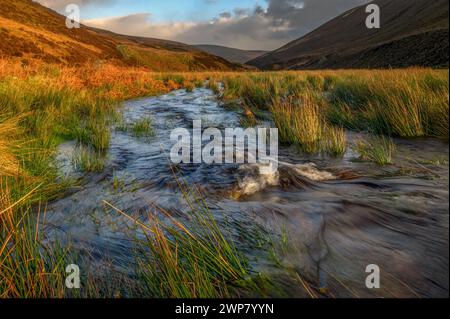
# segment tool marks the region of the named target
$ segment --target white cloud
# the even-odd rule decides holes
[[[133,35],[165,39],[173,39],[187,30],[195,26],[197,24],[190,22],[185,22],[165,24],[151,22],[151,14],[147,13],[137,13],[131,15],[98,19],[85,20],[81,21],[86,25],[98,28],[105,29],[118,33],[128,35]]]

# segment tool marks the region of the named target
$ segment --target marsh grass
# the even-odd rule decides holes
[[[116,176],[114,176],[112,183],[112,187],[115,192],[122,191],[125,187],[125,180],[120,178]]]
[[[372,74],[367,73],[361,77],[354,76],[340,79],[331,95],[330,118],[332,122],[337,123],[352,129],[367,130],[373,133],[406,137],[414,137],[431,136],[448,138],[448,76],[438,71],[413,70],[409,71],[377,71]]]
[[[326,123],[323,128],[322,148],[329,154],[336,157],[341,157],[345,155],[347,148],[347,140],[345,130],[341,127],[332,126]]]
[[[76,150],[72,159],[72,163],[73,167],[79,170],[79,171],[88,173],[93,172],[103,172],[107,158],[105,154],[89,147],[81,146],[76,149]]]
[[[0,123],[0,163],[2,164],[0,167],[0,176],[14,176],[23,172],[19,161],[13,152],[21,146],[14,144],[14,142],[19,134],[19,130],[18,123],[20,119],[18,118],[13,118]]]
[[[15,134],[8,139],[8,150],[3,153],[13,154],[20,164],[21,173],[10,177],[11,194],[18,198],[22,195],[20,190],[27,188],[20,185],[28,182],[31,186],[41,182],[44,186],[35,193],[34,199],[45,200],[55,195],[61,188],[54,182],[57,174],[53,161],[57,145],[66,140],[76,140],[81,145],[89,147],[100,153],[105,153],[109,145],[109,135],[108,122],[115,111],[115,103],[110,103],[109,99],[95,98],[84,90],[80,91],[66,87],[60,88],[53,78],[46,78],[39,75],[23,79],[17,78],[0,79],[0,87],[2,104],[0,104],[1,113],[8,117],[2,123],[15,123]]]
[[[356,145],[356,150],[360,155],[361,159],[374,162],[382,166],[394,163],[393,162],[393,154],[395,150],[395,145],[392,139],[382,136],[380,137],[372,137],[364,141],[359,141]]]
[[[311,114],[312,109],[305,108],[305,114],[297,117],[309,118],[310,124],[301,124],[309,133],[303,133],[310,136],[302,136],[298,133],[292,134],[297,128],[291,129],[287,126],[296,121],[292,111],[282,104],[288,103],[298,104],[293,97],[304,96],[313,97],[320,106],[318,111],[327,123],[352,130],[363,131],[390,136],[411,137],[419,137],[428,136],[448,139],[448,116],[449,112],[448,87],[448,73],[443,70],[416,69],[406,70],[379,70],[282,72],[260,73],[250,73],[234,75],[224,75],[222,81],[225,88],[220,98],[231,101],[239,99],[244,108],[259,109],[271,109],[282,135],[288,141],[293,139],[291,135],[298,135],[297,140],[306,141],[306,150],[320,149],[314,145],[317,138],[317,117]],[[280,110],[282,115],[275,113]]]
[[[32,198],[44,200],[53,196],[51,189],[55,191],[61,190],[54,182],[57,175],[53,161],[57,146],[64,141],[73,140],[77,141],[80,147],[91,151],[82,151],[76,161],[79,166],[89,171],[101,169],[100,155],[106,154],[109,147],[111,133],[109,128],[120,119],[117,104],[122,99],[163,93],[189,85],[198,84],[204,81],[205,75],[168,73],[164,74],[151,73],[137,68],[121,68],[109,65],[85,66],[78,68],[68,68],[59,66],[39,65],[20,66],[11,61],[1,60],[0,67],[0,125],[1,175],[9,175],[11,192],[18,199],[21,195],[21,184],[28,183],[32,186],[41,181],[44,185]],[[152,131],[149,119],[136,124],[134,130],[137,135],[151,135]]]
[[[90,263],[79,255],[70,244],[62,246],[56,242],[49,242],[44,236],[46,231],[42,228],[46,215],[43,206],[39,205],[33,209],[28,200],[39,190],[39,186],[31,190],[17,201],[12,201],[7,182],[2,178],[0,192],[0,298],[97,298],[129,296],[139,296],[140,292],[136,282],[115,272],[114,269],[105,269],[104,273],[98,274],[99,269],[90,269]],[[66,267],[71,264],[76,264],[82,269],[80,281],[82,289],[68,289],[65,284],[67,274]]]
[[[177,179],[184,198],[190,210],[183,215],[184,222],[161,209],[155,207],[155,213],[148,213],[148,221],[144,224],[109,204],[105,203],[127,218],[139,225],[145,235],[144,239],[137,239],[138,247],[136,254],[139,278],[144,287],[144,294],[153,297],[180,298],[219,298],[237,296],[238,292],[236,288],[250,282],[247,261],[237,250],[232,241],[221,229],[198,192],[194,189],[188,187],[184,181]]]
[[[65,249],[45,247],[41,242],[38,224],[31,213],[39,203],[45,203],[54,198],[66,186],[56,182],[57,173],[53,161],[57,147],[62,141],[77,140],[81,150],[76,165],[87,171],[101,170],[105,153],[109,147],[110,127],[117,115],[117,102],[129,98],[159,94],[182,88],[202,85],[209,78],[209,87],[225,101],[238,102],[253,114],[248,116],[248,125],[253,125],[253,117],[258,118],[258,110],[269,110],[284,142],[298,145],[306,152],[326,152],[340,157],[345,151],[345,133],[343,128],[380,134],[407,137],[430,136],[448,139],[448,71],[423,69],[373,71],[330,71],[251,73],[152,73],[140,68],[123,68],[104,64],[72,68],[44,65],[22,65],[18,62],[0,61],[0,297],[60,297],[64,295],[60,268],[65,257]],[[145,239],[141,243],[141,251],[150,253],[142,255],[142,277],[147,294],[153,296],[179,296],[194,297],[235,296],[239,288],[257,290],[258,284],[249,278],[247,263],[202,203],[201,197],[184,186],[184,192],[189,201],[189,214],[182,223],[163,212],[150,216]],[[394,146],[389,138],[381,137],[359,144],[359,150],[363,158],[382,164],[391,163]],[[137,132],[148,132],[151,123],[143,123]],[[224,83],[224,90],[220,89],[218,83]]]
[[[280,132],[280,137],[282,142],[297,144],[307,153],[313,153],[319,150],[322,131],[322,121],[318,106],[310,96],[300,96],[296,97],[291,97],[279,103],[274,102],[271,110],[274,116],[274,121]]]
[[[22,198],[15,202],[12,200],[7,182],[3,178],[0,193],[0,298],[44,298],[57,297],[62,298],[64,294],[64,286],[65,251],[57,247],[50,247],[42,245],[39,230],[39,211],[36,219],[32,217],[31,208],[26,202],[38,188],[32,190]]]
[[[346,150],[346,139],[344,129],[327,124],[323,116],[322,107],[319,100],[315,97],[307,95],[302,96],[292,96],[281,101],[275,99],[271,107],[274,122],[279,131],[280,140],[285,143],[294,144],[299,145],[302,151],[306,153],[312,153],[325,152],[334,156],[343,156]]]
[[[88,123],[85,127],[82,123],[79,127],[75,128],[75,137],[77,142],[82,145],[90,147],[96,151],[100,153],[106,153],[109,148],[110,140],[111,135],[109,126],[104,122],[100,121],[96,123]]]
[[[205,84],[205,79],[197,78],[192,81],[193,84],[192,84],[194,88],[203,88]]]
[[[190,83],[186,85],[185,89],[187,93],[192,93],[196,87],[197,87],[195,83]]]
[[[153,119],[150,117],[144,117],[132,122],[126,123],[122,118],[117,124],[116,122],[115,129],[120,132],[129,133],[139,139],[148,139],[155,136],[156,133],[153,124]]]
[[[63,297],[64,271],[63,267],[64,249],[55,247],[47,247],[42,244],[39,224],[34,220],[37,206],[45,203],[54,198],[66,187],[65,183],[57,180],[58,174],[54,162],[57,146],[64,141],[73,140],[78,141],[78,151],[75,156],[73,164],[81,170],[89,172],[102,170],[110,138],[110,127],[117,119],[117,101],[127,98],[164,93],[181,87],[202,78],[195,75],[160,75],[137,69],[126,69],[105,65],[94,67],[67,68],[59,66],[49,67],[40,65],[23,67],[9,61],[0,60],[0,228],[0,297]],[[150,122],[146,121],[135,132],[148,134],[150,130]]]
[[[200,193],[195,187],[189,187],[185,181],[177,177],[174,170],[174,176],[186,202],[190,209],[189,216],[189,228],[166,214],[171,222],[165,226],[157,222],[153,225],[159,239],[151,243],[151,249],[156,256],[161,256],[160,270],[164,273],[171,274],[170,270],[178,272],[175,277],[169,276],[166,281],[170,288],[168,295],[182,297],[228,297],[236,293],[232,287],[245,279],[248,275],[248,263],[245,257],[238,252],[231,238],[224,234]],[[150,281],[157,284],[153,287],[161,287],[161,273],[154,273],[152,269],[147,267]],[[178,254],[176,265],[171,264],[173,255],[165,255],[169,251]],[[166,239],[161,230],[170,235],[174,241],[170,244]]]
[[[215,80],[211,79],[210,79],[207,84],[207,88],[211,90],[216,94],[218,94],[220,93],[220,89],[219,85]]]
[[[136,121],[132,126],[131,131],[135,137],[140,138],[149,138],[154,136],[155,132],[153,126],[153,122],[152,118],[148,117],[146,117]]]

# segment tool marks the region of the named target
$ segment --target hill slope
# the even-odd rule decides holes
[[[30,0],[0,0],[0,57],[18,57],[25,60],[34,59],[52,63],[75,64],[81,64],[107,60],[117,64],[143,66],[155,71],[185,71],[208,70],[233,70],[239,67],[221,58],[209,54],[190,46],[175,42],[153,39],[125,36],[84,26],[79,29],[66,29],[65,17],[41,5]]]
[[[264,54],[268,51],[252,50],[242,50],[234,48],[212,45],[201,44],[194,46],[203,51],[223,58],[233,63],[239,63],[243,64]]]
[[[279,49],[248,62],[248,64],[264,69],[302,69],[325,68],[375,68],[421,66],[443,67],[448,66],[448,60],[449,44],[448,40],[449,6],[448,0],[379,0],[372,2],[379,5],[381,10],[381,29],[367,29],[365,25],[367,14],[364,6],[354,8],[323,25],[300,39],[294,41]]]

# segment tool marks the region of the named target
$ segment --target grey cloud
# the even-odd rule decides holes
[[[293,35],[302,35],[308,32],[341,13],[356,6],[370,2],[367,0],[269,0],[266,16],[271,18],[274,22],[275,25],[288,23],[292,30],[290,33]]]
[[[232,17],[232,14],[229,12],[222,12],[224,13],[220,13],[219,16],[221,18],[226,18],[228,19]]]
[[[245,49],[264,49],[269,50],[277,48],[311,31],[325,22],[347,10],[370,1],[368,0],[268,0],[267,10],[257,5],[253,10],[253,14],[249,9],[244,15],[242,9],[234,9],[234,19],[225,22],[217,21],[211,24],[199,24],[183,33],[176,36],[175,40],[191,43],[207,43],[237,47]]]

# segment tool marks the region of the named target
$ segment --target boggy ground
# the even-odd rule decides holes
[[[89,174],[75,194],[80,194],[91,185],[98,190],[112,187],[101,204],[117,215],[118,225],[136,226],[140,235],[133,249],[126,250],[142,271],[103,272],[105,276],[87,276],[81,296],[163,296],[188,297],[280,295],[289,290],[293,296],[365,296],[360,287],[364,274],[355,277],[355,267],[369,261],[362,252],[371,247],[377,263],[392,270],[392,281],[380,295],[397,297],[413,295],[439,296],[447,291],[444,269],[448,266],[448,223],[448,72],[429,70],[285,72],[275,73],[203,73],[159,74],[107,65],[75,69],[44,65],[28,66],[2,61],[0,69],[0,133],[2,189],[0,254],[2,258],[0,292],[3,297],[45,297],[74,295],[64,288],[64,266],[69,261],[89,261],[91,267],[107,267],[92,263],[92,256],[78,249],[76,240],[60,246],[51,244],[50,231],[35,221],[71,199],[63,191],[79,183],[63,177],[55,163],[58,145],[65,141],[74,141],[80,151],[71,164],[80,175]],[[285,155],[278,182],[268,182],[255,175],[253,168],[230,168],[216,187],[204,167],[196,173],[187,167],[166,170],[144,187],[111,173],[111,158],[119,135],[135,139],[151,148],[161,130],[157,111],[152,109],[131,121],[119,113],[118,101],[140,96],[157,95],[185,87],[186,93],[176,93],[182,109],[194,95],[201,100],[210,93],[199,89],[206,81],[221,102],[214,109],[235,118],[229,123],[253,126],[273,122],[279,129]],[[148,201],[139,206],[143,218],[136,219],[135,208],[115,202],[125,191],[145,195],[144,189],[165,192],[169,201],[176,193],[181,209],[163,202]],[[220,210],[232,213],[231,226],[225,227]],[[256,247],[258,243],[268,256],[249,251],[248,246]],[[115,155],[120,161],[134,159],[120,153]],[[430,255],[419,262],[415,258],[425,252]],[[150,213],[152,202],[157,205],[157,214]],[[242,229],[253,220],[255,229]],[[384,264],[392,259],[399,268]],[[90,220],[93,211],[86,213],[86,220]],[[387,242],[390,249],[379,251]],[[267,229],[267,225],[277,225],[275,230]],[[239,237],[248,232],[247,241]],[[65,207],[83,207],[75,203]],[[229,122],[220,117],[221,125]],[[118,265],[111,259],[112,269]],[[104,225],[100,217],[99,230]],[[136,102],[137,111],[143,106]],[[355,264],[347,264],[354,257]]]

